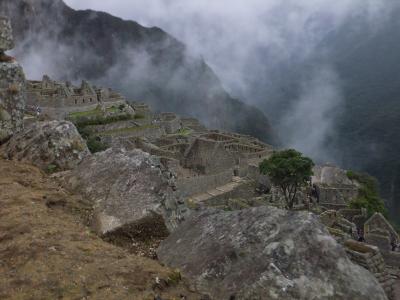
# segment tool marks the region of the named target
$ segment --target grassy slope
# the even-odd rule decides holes
[[[78,197],[67,193],[36,168],[23,164],[0,160],[0,188],[1,192],[0,207],[0,299],[82,299],[87,297],[91,299],[154,299],[155,293],[160,293],[163,299],[179,299],[179,295],[185,295],[190,299],[200,299],[197,295],[190,293],[183,283],[173,284],[169,287],[164,284],[161,290],[153,291],[156,277],[166,280],[176,277],[176,273],[159,265],[156,261],[128,254],[124,251],[103,241],[88,230],[82,223],[81,216],[86,214],[88,208]]]

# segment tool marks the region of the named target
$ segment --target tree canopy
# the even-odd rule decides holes
[[[359,173],[352,171],[348,171],[347,175],[349,179],[357,181],[360,185],[358,198],[352,200],[349,205],[352,208],[358,208],[356,209],[365,208],[367,211],[369,216],[373,215],[375,212],[379,212],[386,216],[387,216],[387,211],[384,202],[379,195],[378,181],[373,177],[365,173]]]
[[[259,167],[262,174],[268,175],[274,185],[279,186],[283,193],[285,198],[287,208],[292,209],[293,207],[296,195],[300,188],[309,182],[313,173],[312,169],[314,165],[313,161],[309,158],[302,155],[304,154],[292,149],[284,150],[285,151],[274,152],[272,156],[260,163]]]

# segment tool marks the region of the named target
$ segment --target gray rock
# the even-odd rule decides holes
[[[62,181],[65,187],[73,191],[77,191],[87,196],[94,206],[93,226],[97,233],[102,235],[128,224],[133,226],[146,220],[146,224],[151,224],[148,220],[154,217],[156,223],[161,215],[168,230],[173,230],[181,218],[181,214],[184,209],[176,196],[174,175],[162,166],[158,158],[140,150],[129,150],[112,148],[87,158],[73,171],[64,174]]]
[[[39,122],[35,123],[16,134],[6,143],[0,149],[0,153],[3,157],[31,163],[46,171],[57,171],[68,170],[74,168],[80,163],[82,159],[90,155],[86,143],[79,134],[76,128],[72,123],[65,121],[52,121],[50,122]]]
[[[10,21],[7,17],[0,16],[0,52],[2,52],[13,49],[14,47],[14,43],[13,38],[12,29]]]
[[[26,84],[25,77],[22,67],[16,62],[7,63],[3,62],[0,62],[0,143],[7,139],[16,132],[22,130],[23,126],[23,122],[26,99],[26,92],[25,94]]]
[[[318,165],[313,168],[314,175],[312,178],[312,182],[316,184],[328,185],[333,187],[338,186],[353,186],[355,183],[350,180],[347,175],[346,170],[341,169],[333,165],[327,164],[325,165]]]
[[[162,243],[158,250],[158,256],[161,262],[171,267],[179,269],[183,275],[189,278],[197,290],[207,294],[213,299],[265,299],[306,300],[310,299],[373,300],[387,299],[383,290],[373,275],[366,270],[352,263],[348,258],[343,248],[331,237],[315,215],[305,212],[292,212],[270,207],[259,207],[238,211],[230,212],[207,210],[192,214],[183,224]]]

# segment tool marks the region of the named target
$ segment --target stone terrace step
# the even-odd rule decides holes
[[[231,182],[222,186],[212,189],[204,193],[194,195],[189,197],[188,200],[192,202],[197,203],[204,202],[212,198],[232,191],[244,183],[248,181],[239,177],[233,177]]]

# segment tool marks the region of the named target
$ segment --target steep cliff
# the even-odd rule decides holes
[[[105,13],[92,11],[76,11],[68,7],[60,0],[26,0],[20,1],[0,0],[0,13],[10,15],[15,31],[15,35],[20,45],[14,54],[29,66],[28,75],[38,77],[44,72],[50,73],[54,78],[71,80],[85,78],[100,84],[110,85],[116,89],[121,91],[131,99],[150,103],[154,109],[161,111],[172,110],[182,115],[187,115],[199,118],[210,127],[226,129],[256,136],[268,142],[274,142],[273,134],[269,122],[263,113],[259,110],[231,97],[224,89],[215,73],[202,59],[192,56],[182,43],[158,28],[147,28],[131,21],[125,21]]]

